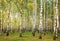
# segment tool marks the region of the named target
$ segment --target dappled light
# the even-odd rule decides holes
[[[60,41],[60,0],[0,0],[0,41]]]

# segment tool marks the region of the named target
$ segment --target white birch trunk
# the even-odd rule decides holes
[[[40,5],[41,3],[40,8],[40,19],[39,30],[39,38],[42,38],[42,33],[43,27],[42,23],[43,19],[42,18],[43,6],[43,0],[40,0]]]
[[[59,24],[58,13],[58,0],[54,0],[53,2],[55,3],[53,4],[54,10],[54,41],[57,37],[57,35]]]
[[[23,25],[24,23],[23,28],[25,29],[26,22],[25,21],[26,18],[25,15],[26,10],[24,10],[24,14],[23,18],[24,16],[23,21]]]
[[[57,19],[57,23],[56,34],[56,38],[57,36],[59,24],[59,20],[58,9],[58,0],[56,0],[56,9]]]
[[[23,29],[24,25],[23,27],[23,22],[26,20],[23,20],[23,14],[22,16],[23,9],[21,5],[19,6],[21,6],[20,9],[20,37],[22,37]],[[21,1],[22,3],[22,0]]]
[[[37,8],[37,0],[34,0],[33,4],[34,3],[33,15],[33,22],[32,33],[36,34],[35,33],[36,27],[36,20]]]
[[[8,19],[7,30],[7,37],[9,35],[10,25],[10,4],[8,4],[9,9],[8,10]]]
[[[46,16],[45,15],[45,0],[44,1],[44,35],[45,33],[45,23],[46,25],[45,20]]]
[[[22,28],[23,30],[22,25],[22,13],[20,13],[20,37],[22,37]],[[22,12],[22,9],[20,8],[21,11],[19,12]]]
[[[47,23],[48,19],[48,0],[46,4],[47,5],[46,8],[47,12],[46,10],[47,14],[46,12],[46,29],[48,33],[48,27],[49,29],[48,25],[48,21]]]

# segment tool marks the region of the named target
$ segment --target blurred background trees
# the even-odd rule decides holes
[[[41,17],[40,14],[41,14],[41,11],[40,10],[41,10],[41,2],[40,2],[41,0],[0,0],[0,33],[2,33],[2,30],[3,32],[7,32],[9,29],[11,32],[14,32],[14,31],[19,31],[23,29],[25,29],[30,31],[30,30],[33,30],[35,27],[38,31],[39,25],[41,25],[40,23],[40,20],[41,20],[40,16]],[[44,0],[42,1],[44,3],[42,5],[43,10],[42,10],[42,27],[43,27],[43,30],[44,32],[48,32],[49,31],[53,32],[54,29],[54,6],[53,6],[55,4],[53,0]],[[57,9],[58,9],[58,17],[59,19],[58,20],[59,22],[60,23],[60,14],[59,14],[60,13],[59,11],[60,11],[60,5],[59,4],[60,4],[60,1],[58,0],[58,4],[57,5],[58,5],[58,8]],[[60,27],[58,27],[58,32],[60,32]],[[60,25],[60,24],[59,24]]]

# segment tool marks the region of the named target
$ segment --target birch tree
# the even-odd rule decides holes
[[[22,16],[23,8],[22,8],[24,4],[24,2],[25,1],[21,0],[20,5],[21,6],[20,9],[20,37],[22,37],[22,35],[23,25],[22,21],[23,23]]]
[[[59,24],[58,13],[58,0],[53,0],[53,4],[54,16],[54,35],[53,39],[56,40],[56,38],[59,36],[57,36]]]
[[[46,20],[45,18],[46,18],[45,8],[46,10],[45,5],[45,0],[43,0],[44,2],[44,36],[45,34],[45,26],[46,22],[45,24]]]
[[[0,12],[1,13],[0,16],[0,36],[2,33],[2,9]]]
[[[22,18],[23,9],[24,1],[22,0],[16,0],[16,2],[15,3],[19,12],[20,23],[19,32],[20,32],[19,35],[21,38],[22,36],[23,25],[22,21],[23,23]]]
[[[6,1],[8,2],[7,6],[8,4],[8,12],[7,10],[8,16],[8,20],[7,31],[7,35],[6,33],[7,37],[9,35],[10,25],[10,11],[11,7],[10,6],[10,1],[12,0]]]
[[[35,8],[34,6],[33,13],[33,23],[32,32],[33,36],[35,36],[36,28],[36,21],[37,9],[37,0],[33,0],[34,2],[33,1]]]
[[[40,0],[40,19],[39,30],[39,39],[42,39],[42,33],[43,27],[42,23],[43,19],[42,18],[43,6],[43,0]]]

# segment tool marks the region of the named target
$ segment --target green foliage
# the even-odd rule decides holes
[[[33,10],[34,8],[34,4],[32,3],[28,3],[27,6],[29,10]]]
[[[47,26],[52,26],[52,20],[51,19],[47,19]]]
[[[23,20],[24,20],[24,17],[25,17],[25,22],[24,22],[26,24],[26,26],[28,26],[28,21],[30,25],[33,25],[32,22],[31,18],[34,18],[32,17],[34,14],[33,14],[33,10],[36,7],[34,6],[34,0],[23,0],[21,1],[21,0],[0,0],[0,5],[1,7],[0,7],[0,19],[2,17],[3,21],[2,22],[3,22],[3,24],[6,24],[4,25],[5,26],[7,25],[7,20],[8,20],[8,11],[9,11],[9,7],[10,7],[10,15],[13,15],[13,17],[12,18],[10,17],[10,21],[11,23],[10,24],[13,27],[14,26],[14,23],[16,26],[19,27],[20,24],[20,14],[22,14]],[[48,2],[47,1],[45,5],[47,5],[45,6],[45,10],[46,12],[45,12],[47,17],[51,18],[51,20],[47,20],[47,23],[48,25],[51,25],[52,22],[53,22],[52,19],[54,18],[52,17],[53,16],[53,8],[52,7],[53,6],[53,1],[50,0],[51,3]],[[37,1],[37,24],[39,24],[40,16],[39,14],[40,14],[40,0],[36,0]],[[14,14],[17,13],[18,14],[18,17],[15,18]],[[59,12],[59,20],[60,20],[60,12]],[[59,5],[59,11],[60,11],[60,5]],[[44,16],[44,11],[43,11],[43,16]],[[60,4],[60,0],[58,4]],[[47,16],[47,12],[48,12],[48,16]],[[47,9],[47,6],[48,6],[48,9]],[[2,13],[1,13],[1,10],[2,10]],[[8,5],[9,3],[10,5]],[[1,14],[3,15],[1,16]],[[14,21],[16,21],[15,23]],[[23,10],[21,11],[21,10]],[[44,8],[43,9],[44,9]],[[14,18],[13,17],[14,17]],[[30,18],[31,17],[31,18]],[[4,22],[5,21],[5,22]],[[16,24],[15,24],[16,23]]]

